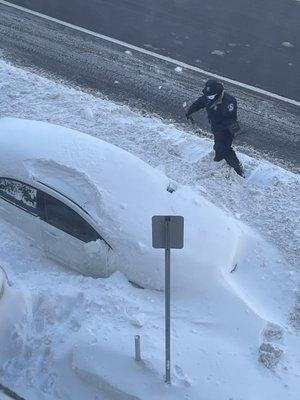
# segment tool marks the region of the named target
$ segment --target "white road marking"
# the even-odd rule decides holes
[[[136,46],[89,30],[57,19],[21,6],[16,5],[4,0],[0,0],[0,4],[20,10],[27,13],[47,20],[58,24],[90,35],[130,49],[176,65],[199,73],[234,85],[268,97],[288,103],[296,106],[300,106],[300,102],[296,100],[287,98],[254,86],[239,82],[229,78],[224,77],[185,63]]]

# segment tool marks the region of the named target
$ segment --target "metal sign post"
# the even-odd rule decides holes
[[[166,217],[165,220],[165,348],[166,346],[165,353],[166,377],[166,383],[171,383],[170,368],[170,357],[171,353],[170,344],[170,251],[170,217]]]
[[[171,248],[182,249],[183,247],[184,218],[181,216],[154,216],[152,219],[152,244],[154,248],[165,248],[165,352],[166,370],[165,379],[166,383],[171,384],[171,361],[170,314],[170,264]]]

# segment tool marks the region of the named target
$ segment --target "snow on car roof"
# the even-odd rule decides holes
[[[0,161],[0,176],[12,177],[33,184],[34,181],[39,181],[53,188],[82,206],[96,218],[103,214],[103,207],[109,207],[113,209],[113,204],[118,202],[118,207],[125,208],[130,204],[131,208],[137,211],[146,198],[151,198],[155,194],[162,198],[168,194],[166,190],[169,181],[164,175],[133,155],[107,142],[83,133],[63,127],[43,122],[9,118],[1,118],[0,123],[0,144],[3,155]]]
[[[0,123],[0,143],[3,156],[0,161],[1,171],[6,171],[10,176],[32,179],[39,170],[44,170],[46,165],[54,173],[55,166],[65,171],[69,170],[75,175],[79,175],[96,186],[122,197],[132,189],[138,193],[151,191],[156,187],[161,187],[168,182],[164,176],[141,160],[125,151],[107,142],[83,133],[67,128],[43,122],[34,121],[11,118],[1,118]]]

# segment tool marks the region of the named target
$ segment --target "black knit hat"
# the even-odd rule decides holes
[[[207,81],[203,90],[204,91],[202,91],[205,96],[218,95],[222,93],[223,89],[223,84],[215,80],[210,79],[210,80]]]

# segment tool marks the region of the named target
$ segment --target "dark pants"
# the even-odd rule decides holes
[[[243,170],[234,150],[232,149],[233,136],[229,130],[219,130],[213,131],[214,137],[214,144],[215,156],[214,161],[220,161],[225,159],[228,164],[235,170],[238,175],[243,176]]]

